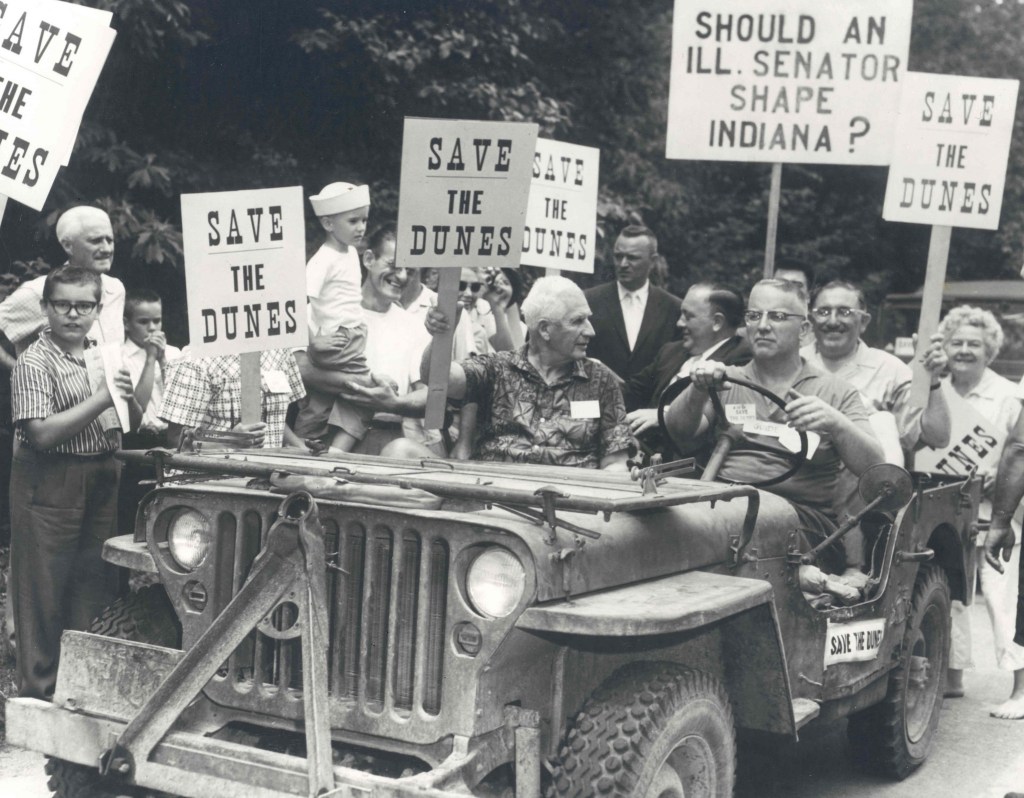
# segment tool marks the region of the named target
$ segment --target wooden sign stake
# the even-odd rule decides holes
[[[782,164],[778,162],[772,164],[767,223],[766,243],[763,276],[770,279],[774,274],[774,270],[781,188]]]
[[[437,306],[451,322],[451,327],[445,334],[434,336],[428,378],[428,391],[424,419],[425,429],[439,429],[443,427],[445,410],[447,401],[447,390],[456,320],[456,311],[461,270],[457,268],[443,268],[439,270]]]
[[[241,413],[241,423],[246,424],[259,423],[262,419],[261,359],[261,351],[240,353]]]
[[[947,266],[952,227],[943,225],[932,225],[925,279],[922,295],[920,317],[918,331],[918,350],[926,347],[929,339],[936,331],[938,327]],[[928,399],[930,376],[916,354],[912,362],[913,378],[909,404],[919,407],[926,407]]]

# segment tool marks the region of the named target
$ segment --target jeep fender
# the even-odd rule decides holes
[[[772,585],[767,581],[702,571],[693,571],[530,608],[516,621],[519,628],[546,636],[556,635],[567,648],[567,673],[584,673],[600,682],[624,663],[641,659],[671,661],[712,672],[725,683],[739,727],[795,736],[796,724],[781,635],[774,604]],[[590,691],[597,683],[570,677],[566,684],[565,708],[572,711],[586,695],[572,695],[577,691]]]

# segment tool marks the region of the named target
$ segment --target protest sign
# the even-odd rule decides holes
[[[110,13],[52,0],[30,3],[23,0],[6,0],[0,7],[0,194],[13,198],[37,210],[41,210],[61,165],[68,162],[83,114],[116,34],[110,27]]]
[[[914,470],[919,472],[940,473],[952,476],[967,476],[973,469],[986,470],[995,470],[1007,432],[980,414],[952,388],[948,381],[943,382],[941,389],[948,406],[951,425],[949,445],[941,449],[925,447],[914,453]]]
[[[912,0],[726,0],[676,0],[673,22],[673,41],[666,154],[668,158],[803,163],[882,165],[889,163],[893,126],[909,50]]]
[[[589,273],[594,272],[594,252],[600,154],[599,149],[538,138],[534,156],[531,183],[522,248],[522,264],[551,269]]]
[[[993,230],[998,228],[1018,91],[1019,81],[910,72],[905,76],[882,217],[889,221],[907,222]]]
[[[190,347],[199,355],[219,355],[262,351],[275,348],[303,347],[307,344],[305,268],[305,231],[302,187],[290,187],[182,195],[181,201]]]
[[[523,244],[525,218],[539,126],[527,123],[405,118],[395,264],[402,268],[440,268],[437,305],[447,318],[455,320],[459,277],[457,268],[518,267]],[[434,339],[429,370],[428,395],[424,419],[426,428],[439,428],[443,423],[454,326]]]
[[[518,267],[522,248],[524,224],[538,129],[536,124],[500,122],[406,118],[404,129],[398,222],[397,265],[409,268],[432,267]]]

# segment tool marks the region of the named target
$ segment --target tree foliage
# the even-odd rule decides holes
[[[42,215],[11,203],[2,226],[7,285],[63,258],[51,234],[57,214],[72,203],[97,202],[110,211],[117,236],[116,272],[129,284],[147,284],[173,296],[182,296],[180,194],[301,183],[310,194],[331,180],[369,181],[374,193],[374,220],[395,216],[403,119],[412,116],[536,121],[543,135],[602,149],[597,280],[608,278],[607,244],[622,225],[641,220],[657,231],[676,291],[697,277],[716,277],[745,287],[762,272],[770,167],[756,164],[669,161],[664,158],[673,3],[669,0],[474,0],[323,0],[304,4],[278,0],[91,0],[87,4],[113,11],[118,37],[88,109],[70,165],[62,171]],[[883,222],[884,168],[786,165],[779,221],[779,253],[813,262],[824,272],[862,280],[872,298],[921,284],[927,252],[927,227]],[[1019,0],[924,0],[915,4],[910,69],[1003,78],[1024,75],[1024,7]],[[1024,153],[1013,148],[999,232],[958,230],[953,237],[950,276],[1011,276],[1019,267],[1024,229]],[[176,302],[171,314],[172,339],[184,333],[183,303]],[[307,229],[310,248],[321,234],[312,218]],[[1018,108],[1014,141],[1019,146],[1024,117]]]

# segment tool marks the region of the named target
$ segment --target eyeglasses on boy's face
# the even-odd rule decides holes
[[[844,306],[821,306],[813,309],[811,312],[817,319],[826,320],[834,313],[839,319],[848,319],[862,313],[860,309]]]
[[[756,310],[748,310],[744,312],[744,319],[747,324],[756,324],[760,322],[764,315],[767,315],[769,321],[773,323],[781,323],[790,318],[794,318],[805,319],[804,314],[790,313],[778,310],[768,310],[764,311]]]
[[[483,288],[483,283],[478,281],[471,282],[463,281],[459,281],[459,291],[464,292],[468,289],[474,294],[479,292]]]
[[[89,315],[95,311],[99,303],[94,301],[47,300],[48,304],[52,307],[54,311],[60,315],[69,315],[71,310],[74,309],[78,315],[83,316]]]

